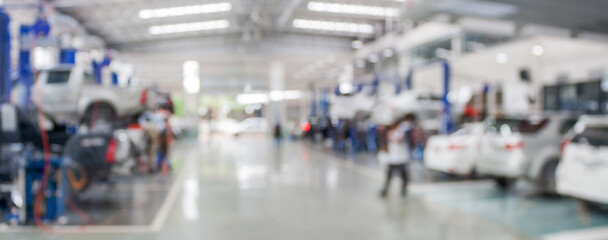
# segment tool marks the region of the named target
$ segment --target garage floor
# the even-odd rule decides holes
[[[423,170],[419,164],[413,164],[411,169],[414,180],[408,197],[402,198],[397,194],[397,183],[393,184],[392,195],[386,199],[379,198],[378,191],[382,181],[382,173],[371,155],[362,154],[355,156],[326,152],[319,147],[302,142],[287,142],[279,148],[269,139],[256,137],[216,138],[211,141],[179,141],[172,149],[174,174],[165,176],[147,176],[124,180],[111,186],[97,187],[85,199],[74,202],[102,226],[64,226],[56,228],[53,235],[43,234],[35,228],[0,227],[0,240],[25,239],[211,239],[475,239],[608,239],[608,212],[584,208],[574,200],[539,196],[533,192],[533,188],[522,182],[514,189],[506,193],[498,191],[490,180],[454,180]],[[69,216],[69,225],[86,223],[72,212]]]

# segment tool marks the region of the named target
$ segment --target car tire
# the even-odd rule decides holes
[[[84,124],[89,127],[89,129],[97,131],[110,133],[113,129],[113,125],[116,119],[116,115],[114,109],[109,104],[105,103],[95,103],[88,108],[84,117]]]
[[[552,159],[545,163],[541,171],[539,181],[539,186],[542,193],[553,196],[557,195],[556,188],[556,179],[555,177],[556,171],[559,161],[558,159]]]
[[[475,168],[474,167],[468,175],[468,179],[472,180],[476,180],[480,178],[480,177]]]
[[[580,204],[589,210],[600,211],[608,212],[608,204],[599,203],[585,200],[579,200]]]
[[[494,181],[495,181],[497,185],[500,190],[508,190],[511,186],[513,184],[514,180],[508,178],[502,177],[498,177],[500,178],[495,178]]]

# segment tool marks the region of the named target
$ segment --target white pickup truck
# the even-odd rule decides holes
[[[148,102],[148,90],[137,87],[120,87],[96,84],[95,78],[90,68],[84,65],[57,67],[52,69],[40,71],[32,93],[32,98],[35,103],[41,103],[43,110],[61,121],[72,121],[76,119],[83,123],[98,126],[111,126],[112,122],[119,118],[134,116],[144,111]]]

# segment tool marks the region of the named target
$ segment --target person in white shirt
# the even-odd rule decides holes
[[[414,116],[409,114],[402,121],[398,121],[392,124],[389,129],[386,137],[387,139],[387,148],[385,149],[386,153],[379,153],[379,157],[387,166],[386,179],[383,187],[381,191],[381,196],[386,198],[393,173],[397,172],[402,179],[401,193],[404,197],[407,193],[408,175],[407,164],[411,158],[411,154],[410,145],[407,132],[411,130],[413,124]]]

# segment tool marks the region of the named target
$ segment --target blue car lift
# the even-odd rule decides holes
[[[65,214],[65,197],[67,194],[67,189],[65,185],[67,181],[64,168],[63,158],[59,157],[50,157],[48,167],[50,167],[46,186],[42,195],[41,204],[36,208],[36,199],[44,176],[45,160],[41,155],[36,157],[26,154],[26,161],[21,171],[24,171],[25,179],[24,183],[25,201],[25,207],[24,205],[25,214],[21,214],[20,219],[21,223],[33,221],[37,210],[42,221],[47,222],[53,222]]]
[[[451,133],[454,129],[451,113],[451,105],[448,100],[448,96],[450,88],[451,78],[451,68],[449,62],[444,59],[439,60],[434,60],[422,65],[410,68],[410,70],[406,78],[405,83],[405,87],[409,90],[413,89],[413,72],[417,69],[427,67],[436,64],[440,64],[442,68],[443,72],[443,91],[441,99],[443,104],[440,121],[441,123],[439,130],[439,133],[443,134],[447,134]]]
[[[43,222],[51,222],[56,220],[65,213],[64,198],[66,194],[65,184],[66,180],[62,157],[53,156],[46,160],[39,149],[27,149],[24,154],[25,158],[20,165],[19,175],[21,179],[18,187],[24,195],[25,202],[19,212],[18,216],[9,215],[8,218],[18,218],[19,223],[25,223],[34,221],[35,209]],[[26,93],[23,98],[18,100],[18,104],[28,109],[31,90],[34,80],[33,69],[31,63],[31,50],[36,39],[47,37],[50,31],[50,26],[42,14],[42,4],[39,8],[39,16],[32,26],[24,25],[20,26],[20,45],[18,70],[19,78],[18,84],[25,88]],[[10,59],[10,31],[9,26],[10,18],[3,8],[0,8],[0,97],[0,104],[8,104],[10,100],[10,95],[12,88],[12,83],[10,77],[11,68]],[[36,199],[44,177],[45,167],[49,167],[47,183],[41,197],[40,205],[36,206]],[[62,55],[63,59],[69,61],[74,57],[70,51]]]
[[[10,92],[12,88],[12,83],[10,77],[11,70],[10,55],[10,40],[11,42],[9,25],[10,23],[10,18],[3,8],[0,8],[0,52],[0,103],[8,103],[10,100]]]

